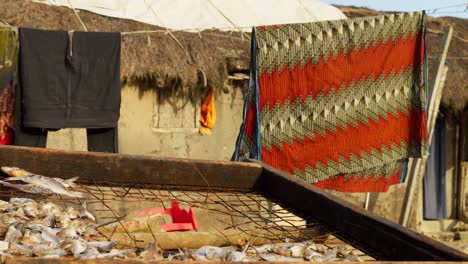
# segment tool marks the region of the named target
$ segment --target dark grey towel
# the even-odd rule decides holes
[[[107,128],[116,127],[119,118],[120,104],[120,33],[82,32],[74,32],[70,34],[64,31],[51,31],[20,28],[20,77],[22,81],[23,106],[23,126],[33,128],[50,128],[54,129],[67,128]]]

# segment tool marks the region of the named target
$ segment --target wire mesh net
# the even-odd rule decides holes
[[[320,243],[328,247],[345,246],[351,250],[355,250],[359,256],[370,258],[360,251],[349,241],[345,242],[336,238],[335,233],[313,219],[304,216],[287,208],[279,202],[267,197],[262,193],[253,190],[237,189],[220,189],[209,187],[192,187],[159,185],[138,183],[121,185],[116,182],[81,182],[78,190],[88,194],[86,199],[68,198],[64,196],[56,195],[39,198],[60,205],[64,208],[71,206],[77,208],[86,204],[87,210],[91,212],[96,218],[98,234],[94,239],[101,240],[118,240],[121,248],[144,248],[147,244],[156,239],[163,249],[172,250],[184,248],[198,248],[206,245],[219,246],[229,246],[239,244],[243,239],[253,245],[259,245],[273,243],[312,241]],[[186,232],[166,232],[160,228],[161,224],[171,223],[172,219],[168,214],[141,215],[142,210],[149,210],[157,208],[164,210],[173,206],[174,200],[183,209],[193,208],[198,229]],[[2,198],[32,196],[9,188],[2,187],[0,194]]]

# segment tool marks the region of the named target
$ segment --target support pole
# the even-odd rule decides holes
[[[433,91],[428,111],[428,145],[430,145],[438,112],[444,84],[448,68],[445,64],[446,59],[453,31],[453,29],[450,25],[445,31],[441,43],[438,59],[438,65],[435,77],[431,85]],[[417,194],[418,186],[422,182],[427,160],[427,155],[420,159],[416,159],[411,162],[412,166],[408,172],[410,177],[404,199],[400,222],[404,226],[408,226],[408,222],[414,196]],[[422,221],[421,213],[416,222],[416,226],[419,226],[419,222]],[[416,205],[416,210],[423,209]]]

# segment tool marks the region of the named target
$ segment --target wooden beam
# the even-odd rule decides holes
[[[460,177],[458,189],[458,200],[457,204],[458,214],[458,219],[463,221],[468,222],[468,214],[467,209],[468,211],[467,205],[468,203],[466,199],[467,199],[468,189],[468,162],[461,162],[460,166],[459,177]]]
[[[258,186],[268,197],[272,197],[292,210],[313,218],[333,231],[337,231],[334,235],[345,241],[352,241],[353,245],[366,252],[371,256],[380,260],[395,261],[468,261],[468,255],[443,244],[381,217],[376,216],[360,207],[336,197],[290,175],[263,164],[264,170]]]
[[[438,66],[435,77],[431,83],[432,91],[431,101],[429,102],[428,115],[428,145],[430,145],[438,112],[444,84],[448,68],[445,64],[446,59],[453,31],[453,29],[450,25],[445,31],[441,43],[438,59]],[[428,157],[424,157],[412,162],[412,166],[407,173],[410,175],[402,209],[402,212],[400,218],[400,223],[404,226],[408,226],[408,222],[413,201],[419,183],[422,182],[422,178],[421,174],[424,175],[425,165]],[[416,219],[416,224],[422,220],[423,219]]]
[[[105,153],[83,152],[7,146],[0,146],[0,166],[10,166],[19,167],[40,175],[63,178],[80,177],[80,183],[96,183],[103,182],[107,184],[116,184],[120,186],[132,186],[139,183],[159,185],[176,186],[245,189],[253,189],[262,171],[261,165],[256,164],[222,161],[210,161],[154,157],[150,156],[114,154]]]

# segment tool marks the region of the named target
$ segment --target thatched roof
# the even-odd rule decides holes
[[[247,65],[250,55],[250,42],[248,38],[242,39],[240,33],[228,33],[216,31],[204,31],[200,34],[181,32],[173,32],[167,35],[162,28],[129,20],[109,18],[86,11],[79,11],[79,15],[89,31],[116,31],[120,32],[131,31],[162,30],[157,33],[122,35],[121,67],[121,77],[124,82],[136,82],[145,84],[149,87],[161,88],[175,86],[191,86],[199,84],[201,79],[206,78],[208,82],[216,86],[221,85],[228,74],[228,67],[233,67],[237,61]],[[77,17],[71,9],[64,7],[50,6],[22,0],[0,0],[0,20],[13,26],[55,30],[73,30],[80,31],[84,30]]]
[[[443,32],[450,24],[454,30],[448,53],[447,62],[449,68],[443,94],[441,105],[441,109],[447,113],[453,111],[460,113],[464,108],[468,107],[468,44],[466,41],[468,38],[468,20],[459,18],[449,17],[434,18],[429,16],[427,25],[428,31],[427,55],[430,81],[434,75],[434,70],[437,66],[437,60],[442,34],[433,32]],[[347,17],[372,16],[384,13],[370,9],[351,6],[337,6]]]

